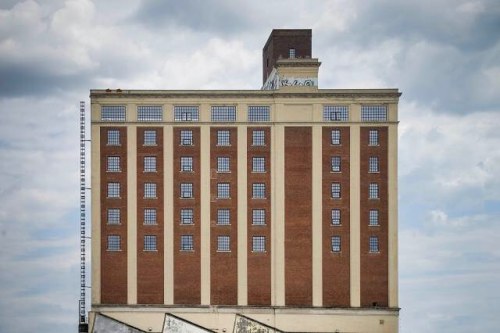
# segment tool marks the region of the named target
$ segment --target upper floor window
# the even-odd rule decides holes
[[[228,130],[218,130],[217,133],[217,146],[229,146],[230,144],[230,131]]]
[[[331,212],[331,224],[334,225],[341,225],[341,210],[339,209],[332,209]]]
[[[144,251],[156,251],[157,249],[157,237],[153,235],[145,235],[144,238]]]
[[[192,251],[194,250],[193,235],[181,235],[180,250],[183,251]]]
[[[369,146],[378,146],[379,144],[379,131],[377,130],[369,130]]]
[[[110,198],[119,198],[120,196],[120,183],[112,182],[111,182],[107,184],[107,197]]]
[[[113,146],[117,146],[120,145],[120,134],[119,130],[108,130],[107,133],[107,145]]]
[[[269,106],[249,106],[248,109],[248,121],[251,122],[265,122],[270,121],[270,110]]]
[[[348,121],[349,119],[349,110],[348,106],[343,106],[325,105],[323,108],[323,120],[326,121]]]
[[[122,105],[105,105],[101,106],[101,120],[104,121],[125,121],[126,119],[126,107]]]
[[[331,131],[331,144],[334,145],[340,145],[341,143],[341,134],[339,129],[335,129]]]
[[[341,157],[339,156],[332,156],[331,159],[331,171],[334,172],[340,172],[341,170]]]
[[[294,48],[290,48],[289,51],[289,57],[290,59],[294,59],[296,56],[296,49]]]
[[[144,157],[144,172],[156,172],[157,170],[156,161],[156,157],[154,156],[148,156]]]
[[[181,198],[193,198],[193,184],[191,183],[182,183],[180,184]]]
[[[263,130],[253,130],[252,133],[252,145],[255,146],[265,146],[265,135]]]
[[[145,130],[144,133],[144,145],[147,146],[157,145],[156,131],[154,130]]]
[[[193,145],[193,134],[192,130],[181,130],[180,133],[180,145],[186,146]]]
[[[370,183],[369,186],[369,199],[378,199],[379,197],[379,187],[377,183]]]
[[[252,198],[257,199],[263,199],[266,197],[265,188],[265,184],[263,183],[255,183],[253,184],[252,185]]]
[[[137,109],[137,120],[140,121],[162,121],[163,119],[163,113],[162,106],[138,106]]]
[[[377,236],[370,236],[369,241],[369,252],[374,253],[380,252],[379,251],[379,240]]]
[[[120,251],[121,249],[121,237],[118,235],[108,235],[107,238],[107,250],[110,251]]]
[[[217,212],[217,224],[220,225],[229,225],[230,223],[230,210],[228,209],[218,209]]]
[[[182,208],[180,214],[180,223],[183,224],[193,224],[193,209],[189,208]]]
[[[120,209],[118,208],[109,208],[107,211],[107,223],[110,224],[120,224]]]
[[[193,170],[193,158],[190,156],[182,156],[180,159],[180,168],[181,172],[192,172]]]
[[[369,213],[369,225],[372,226],[378,226],[379,224],[379,211],[377,210],[370,210]]]
[[[230,158],[228,157],[217,157],[217,172],[230,172]]]
[[[174,106],[174,121],[179,122],[199,121],[199,107],[197,106]]]
[[[230,198],[230,184],[228,183],[218,183],[217,186],[217,198],[222,199],[226,199]]]
[[[257,173],[261,173],[265,172],[265,158],[263,157],[253,157],[252,160],[252,172]]]
[[[107,159],[107,171],[110,172],[119,172],[120,170],[120,157],[118,156],[108,156]]]
[[[144,198],[156,198],[157,196],[157,187],[155,183],[145,183],[144,186]]]
[[[364,121],[387,121],[387,107],[384,105],[362,105],[361,108],[361,120]]]
[[[257,225],[265,225],[266,223],[265,214],[265,210],[263,209],[253,209],[252,212],[252,224]]]
[[[144,209],[144,224],[147,225],[153,225],[157,224],[157,210],[153,208],[148,208]]]
[[[369,172],[371,173],[375,173],[379,172],[379,158],[375,156],[376,157],[371,156],[373,157],[369,157]]]
[[[341,184],[339,183],[332,183],[331,186],[331,197],[335,199],[340,199],[341,197]]]
[[[340,252],[341,250],[341,237],[339,236],[332,236],[331,239],[331,246],[332,252]]]
[[[236,120],[236,107],[234,106],[212,106],[211,111],[211,121],[216,122],[235,122]]]
[[[229,252],[230,250],[230,237],[228,236],[218,236],[217,239],[217,251],[224,252]]]
[[[265,252],[266,250],[265,242],[266,238],[265,236],[253,236],[252,239],[252,252]]]

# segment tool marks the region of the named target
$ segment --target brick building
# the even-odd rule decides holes
[[[397,332],[398,326],[397,220],[397,107],[400,94],[397,89],[318,89],[319,61],[311,56],[311,30],[273,30],[263,50],[263,87],[259,90],[176,91],[162,90],[91,90],[92,164],[92,306],[90,314],[90,331],[105,332],[111,327],[125,327],[131,332],[229,331],[242,332],[259,329],[263,332]]]

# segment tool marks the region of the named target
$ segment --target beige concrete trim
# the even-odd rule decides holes
[[[173,189],[173,129],[171,126],[163,126],[164,150],[164,230],[164,304],[174,304],[174,241],[173,237],[174,233],[174,215],[173,206],[174,204]]]
[[[351,307],[360,307],[360,126],[351,126],[350,131],[350,287]]]
[[[322,263],[322,126],[313,126],[312,129],[312,285],[312,294],[313,306],[323,306]]]
[[[247,305],[248,301],[247,282],[248,273],[247,272],[247,162],[247,128],[244,126],[238,126],[237,157],[238,169],[237,173],[238,177],[238,206],[237,214],[238,234],[237,244],[238,248],[237,257],[238,269],[238,305]]]
[[[127,222],[127,304],[137,304],[137,217],[137,134],[137,130],[136,126],[128,126],[127,129],[127,217],[128,215]]]
[[[271,295],[272,305],[277,306],[285,306],[285,249],[284,245],[285,235],[285,228],[284,203],[285,195],[284,191],[285,187],[284,174],[285,167],[284,166],[285,161],[284,148],[284,135],[285,131],[283,126],[274,126],[271,131],[271,157],[272,161],[271,176],[271,206],[272,214],[271,229],[272,237],[271,247],[272,251],[271,266]]]
[[[100,177],[100,126],[93,125],[91,128],[91,237],[91,245],[92,275],[91,304],[99,304],[101,301],[101,216],[100,193],[101,180]],[[93,112],[99,106],[92,105]]]
[[[361,105],[359,104],[350,104],[349,109],[350,117],[350,121],[353,122],[361,122]]]
[[[200,175],[201,191],[200,195],[201,201],[200,203],[201,207],[201,231],[200,249],[201,271],[201,305],[210,305],[210,204],[211,200],[210,195],[210,126],[200,126]]]
[[[389,262],[388,264],[389,270],[388,274],[389,282],[389,307],[398,307],[398,174],[397,170],[398,158],[398,137],[397,126],[393,125],[388,127],[388,140],[389,144],[388,151],[388,215],[388,258]]]

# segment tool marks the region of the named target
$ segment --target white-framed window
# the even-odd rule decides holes
[[[334,145],[340,145],[341,143],[341,133],[340,129],[333,129],[331,132],[331,144]]]
[[[156,225],[157,223],[157,210],[154,208],[145,208],[144,211],[144,225]]]
[[[156,130],[145,130],[144,133],[144,145],[147,146],[153,146],[157,144],[157,141]]]
[[[193,184],[191,183],[181,183],[180,186],[180,194],[181,198],[193,198]]]
[[[377,183],[370,183],[369,186],[369,199],[378,199],[379,197],[379,187]]]
[[[217,186],[217,198],[220,199],[226,199],[230,198],[230,184],[228,183],[218,183]]]
[[[183,251],[194,251],[193,235],[181,235],[180,250]]]
[[[157,251],[157,237],[154,235],[145,235],[144,238],[144,251]]]
[[[230,172],[230,158],[228,157],[217,157],[217,172]]]
[[[121,171],[120,166],[120,157],[118,156],[108,156],[107,159],[107,171],[110,172],[117,172]]]
[[[217,251],[220,252],[230,252],[230,236],[224,235],[222,236],[217,236]]]
[[[145,157],[144,158],[144,172],[155,172],[157,171],[157,167],[156,163],[157,161],[155,156],[147,156]]]
[[[180,223],[188,225],[193,224],[193,209],[191,208],[182,208],[180,212]]]
[[[387,121],[387,107],[384,105],[362,105],[361,108],[361,121]]]
[[[143,122],[158,122],[163,120],[163,111],[162,106],[156,106],[152,105],[154,106],[138,106],[137,109],[137,120]]]
[[[341,172],[341,157],[339,156],[332,156],[331,159],[331,171],[334,172]]]
[[[369,252],[374,253],[380,252],[379,251],[379,240],[377,236],[370,236],[369,241]]]
[[[252,252],[266,252],[266,237],[264,236],[253,236],[252,239]]]
[[[264,209],[253,209],[252,212],[252,224],[255,225],[264,225],[266,224],[266,220],[265,211]]]
[[[379,224],[379,211],[375,209],[373,209],[369,211],[369,226],[378,226]]]
[[[193,170],[193,158],[190,156],[182,156],[180,159],[180,168],[181,172],[192,172]]]
[[[294,48],[290,48],[289,51],[289,57],[290,59],[294,59],[296,56],[296,49]]]
[[[180,145],[183,146],[189,146],[193,145],[193,134],[192,130],[181,130],[180,133]]]
[[[269,106],[249,106],[248,109],[248,121],[251,122],[266,122],[270,121],[270,110]]]
[[[121,237],[118,235],[108,235],[107,238],[107,251],[120,251],[121,249]]]
[[[341,225],[341,210],[339,209],[332,209],[331,212],[331,224],[334,225]]]
[[[108,208],[107,211],[107,224],[120,224],[120,209],[118,208]]]
[[[230,131],[228,130],[218,130],[217,133],[217,146],[230,146]]]
[[[144,183],[144,198],[156,198],[157,196],[157,188],[156,183]]]
[[[220,225],[230,225],[230,210],[228,209],[218,209],[217,212],[217,224]]]
[[[235,122],[236,120],[236,106],[212,106],[211,109],[211,121],[214,122]]]
[[[265,168],[265,158],[263,157],[253,157],[252,160],[252,172],[257,173],[262,173],[266,171]]]
[[[102,106],[101,107],[101,120],[104,121],[117,121],[121,122],[126,120],[126,107],[122,105],[104,105]]]
[[[341,236],[332,236],[331,239],[331,248],[332,252],[341,252]]]
[[[335,199],[340,199],[341,197],[341,184],[336,182],[331,184],[331,197]]]
[[[257,199],[265,199],[266,197],[266,193],[265,184],[263,183],[255,183],[253,184],[252,185],[252,198]]]
[[[255,146],[265,146],[265,135],[264,130],[253,130],[252,133],[252,145]]]
[[[379,144],[379,131],[377,130],[369,130],[369,146],[378,146]]]
[[[107,145],[110,146],[119,146],[120,144],[120,131],[118,130],[108,130],[107,133]]]
[[[323,110],[323,120],[326,121],[348,121],[349,119],[349,110],[348,106],[324,105]]]
[[[107,184],[107,197],[110,198],[119,198],[120,196],[120,183],[115,182],[111,182]]]
[[[379,172],[379,158],[375,156],[371,156],[373,157],[369,157],[369,173],[375,173]]]
[[[194,122],[199,120],[199,107],[197,106],[174,106],[174,121],[177,122],[189,122],[193,121]]]

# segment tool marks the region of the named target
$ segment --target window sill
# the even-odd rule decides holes
[[[230,171],[221,171],[217,170],[216,173],[225,174],[229,174],[232,172]]]
[[[340,174],[343,172],[339,171],[330,171],[331,174]]]
[[[106,249],[107,252],[122,252],[122,250],[121,249],[117,250],[114,250]]]
[[[106,173],[120,173],[123,171],[121,170],[106,170]]]
[[[373,224],[369,225],[371,224],[367,225],[370,227],[380,227],[380,224],[375,224],[377,225]]]
[[[216,250],[217,253],[231,253],[231,250]]]
[[[253,171],[253,169],[251,173],[254,174],[267,174],[267,171]]]
[[[268,225],[264,223],[265,224],[258,224],[252,223],[251,226],[262,227],[264,227]]]
[[[143,173],[158,173],[158,171],[156,170],[144,170]]]
[[[178,197],[181,199],[194,199],[194,197]]]
[[[158,144],[143,144],[144,147],[153,147],[158,146]]]
[[[371,254],[375,255],[380,254],[380,251],[369,251],[369,254]]]
[[[265,254],[268,252],[266,251],[256,251],[252,250],[251,252],[254,254]]]
[[[331,222],[330,226],[335,227],[340,227],[343,225],[341,223],[337,224],[332,224]]]
[[[158,223],[143,223],[143,226],[158,226]]]
[[[369,174],[378,174],[381,172],[379,171],[368,171]]]
[[[221,145],[217,144],[216,147],[231,147],[231,145],[230,144],[226,145]]]
[[[144,249],[143,252],[158,252],[158,250],[157,249],[153,250],[148,250]]]
[[[180,252],[191,253],[195,252],[194,251],[194,249],[180,249]]]
[[[343,198],[341,197],[331,197],[331,200],[340,200]]]
[[[122,198],[118,196],[119,197],[112,197],[108,196],[107,199],[122,199]]]
[[[252,199],[259,200],[264,200],[268,198],[264,197],[252,197]]]

